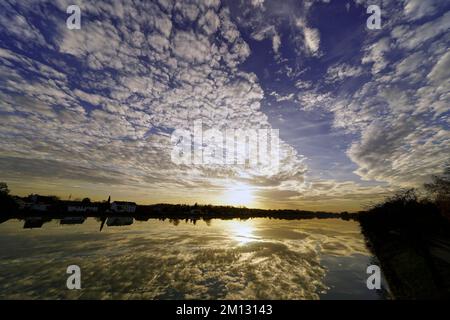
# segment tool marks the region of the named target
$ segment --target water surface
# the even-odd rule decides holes
[[[77,298],[90,299],[383,299],[383,294],[366,288],[366,268],[375,261],[366,247],[357,222],[337,219],[285,220],[258,218],[246,220],[223,220],[199,221],[195,224],[182,221],[162,220],[136,221],[130,226],[105,227],[99,232],[100,223],[93,218],[88,218],[82,225],[61,225],[58,220],[53,220],[36,229],[23,229],[24,221],[10,220],[0,225],[0,299],[73,299]],[[81,268],[82,290],[67,290],[66,285],[66,267],[75,264]]]

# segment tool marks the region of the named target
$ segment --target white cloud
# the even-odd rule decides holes
[[[272,43],[273,51],[276,53],[278,53],[281,43],[281,39],[279,35],[277,34],[275,34],[272,38]]]
[[[365,55],[362,59],[362,63],[365,64],[372,63],[372,74],[377,74],[378,73],[387,67],[388,63],[384,56],[386,52],[389,52],[391,48],[390,39],[388,38],[382,38],[377,42],[372,45],[367,49],[367,53]]]
[[[445,2],[441,0],[405,0],[404,9],[404,14],[411,20],[416,20],[436,13],[438,9],[438,4]]]
[[[341,81],[347,78],[350,78],[359,76],[363,74],[363,70],[361,67],[353,66],[346,64],[338,64],[340,65],[335,65],[327,69],[327,80],[331,82],[334,82]]]
[[[449,85],[450,83],[450,52],[446,52],[439,60],[428,75],[427,76],[428,80],[429,78],[431,82],[433,82],[445,85]]]
[[[200,18],[199,23],[203,31],[208,35],[210,35],[216,32],[219,26],[220,22],[219,18],[213,10],[209,10]]]
[[[308,50],[312,55],[317,55],[319,54],[320,42],[320,34],[318,30],[313,28],[308,28],[307,26],[304,30],[305,43]]]
[[[436,19],[423,24],[419,26],[400,25],[396,26],[393,30],[393,36],[397,42],[398,46],[401,48],[412,50],[417,49],[425,43],[441,35],[446,32],[450,29],[450,12],[446,12],[446,13]]]
[[[264,6],[264,0],[251,0],[251,4],[255,7],[263,8]]]
[[[325,108],[325,109],[329,108],[332,101],[332,97],[330,93],[320,93],[313,90],[308,90],[298,94],[297,98],[299,102],[301,105],[302,109],[307,110],[312,110],[316,108]]]

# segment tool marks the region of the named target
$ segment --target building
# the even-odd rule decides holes
[[[91,212],[98,212],[98,207],[94,205],[90,204],[86,205],[82,204],[73,204],[75,205],[70,205],[67,207],[67,211],[70,212],[78,212],[82,213]]]
[[[136,203],[132,202],[119,201],[115,201],[111,203],[111,209],[113,212],[120,213],[135,213],[136,209]]]
[[[31,210],[43,212],[49,211],[49,209],[51,205],[49,204],[37,203],[33,203],[35,204],[31,204],[30,209],[31,207]]]
[[[31,195],[26,198],[25,199],[29,202],[25,202],[24,206],[22,207],[25,209],[30,209],[34,211],[45,212],[49,211],[53,205],[59,201],[58,197],[52,196]]]
[[[33,194],[27,197],[31,202],[36,204],[39,203],[52,204],[58,202],[59,200],[60,199],[55,196],[43,196],[35,194]]]

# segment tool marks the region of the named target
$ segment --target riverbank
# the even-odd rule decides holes
[[[384,274],[389,284],[390,290],[395,299],[450,299],[450,222],[442,216],[435,205],[431,203],[408,202],[401,205],[386,204],[363,213],[359,216],[362,232],[366,239],[368,247],[378,259]]]
[[[185,219],[237,219],[260,218],[287,219],[323,219],[340,218],[346,220],[358,220],[358,214],[345,212],[340,213],[320,212],[297,210],[274,210],[254,209],[241,207],[202,205],[178,205],[166,204],[144,205],[137,205],[135,212],[115,212],[111,210],[105,205],[101,203],[97,206],[101,209],[96,211],[76,212],[70,212],[63,206],[57,204],[45,211],[31,210],[32,209],[13,210],[3,214],[1,217],[10,219],[15,218],[21,219],[29,217],[37,216],[56,219],[60,219],[69,216],[96,217],[100,218],[110,216],[115,216],[132,217],[138,220],[144,220],[152,218]]]

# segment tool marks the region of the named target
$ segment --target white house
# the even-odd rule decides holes
[[[136,203],[132,202],[119,201],[115,201],[111,203],[111,209],[113,212],[122,213],[134,213],[136,210]]]
[[[31,208],[32,210],[44,212],[49,210],[50,206],[51,205],[47,204],[35,203],[36,204],[31,204]]]
[[[91,206],[79,205],[70,205],[67,207],[67,211],[70,212],[96,212],[98,211],[98,207],[90,205]]]

